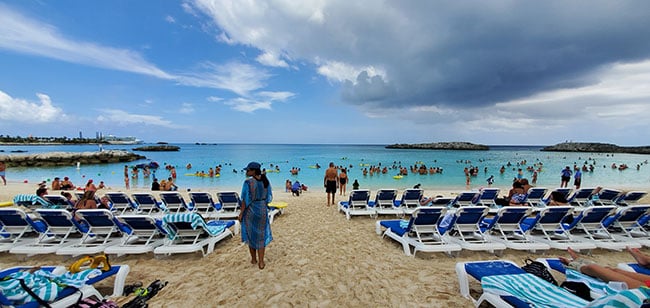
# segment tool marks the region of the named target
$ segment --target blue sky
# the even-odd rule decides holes
[[[238,143],[342,143],[375,144],[464,141],[488,144],[553,144],[567,140],[605,142],[623,145],[648,145],[650,122],[645,120],[650,112],[650,1],[555,1],[533,2],[503,1],[345,1],[310,0],[304,1],[82,1],[60,1],[0,1],[0,134],[27,136],[94,136],[96,132],[121,136],[136,136],[144,141]]]

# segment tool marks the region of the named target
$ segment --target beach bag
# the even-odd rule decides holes
[[[540,262],[531,260],[529,257],[525,261],[526,265],[520,267],[525,271],[541,278],[557,286],[558,284],[555,279],[544,264]]]
[[[565,281],[559,286],[573,294],[582,298],[588,301],[592,301],[591,292],[589,288],[589,286],[582,282],[572,281]]]

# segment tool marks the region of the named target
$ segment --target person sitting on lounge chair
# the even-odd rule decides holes
[[[648,286],[647,284],[650,280],[650,275],[648,275],[600,265],[591,260],[585,259],[578,255],[578,254],[570,248],[568,250],[571,260],[560,256],[559,260],[569,268],[575,270],[589,276],[601,279],[606,282],[615,281],[626,283],[628,288],[630,289]],[[642,263],[648,265],[647,261],[650,261],[650,257],[643,254],[637,249],[632,249],[628,248],[628,250],[640,265]]]

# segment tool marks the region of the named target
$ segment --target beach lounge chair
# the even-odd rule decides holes
[[[10,207],[11,208],[0,208],[0,252],[8,251],[14,247],[35,240],[35,237],[27,238],[26,235],[34,231],[41,233],[45,232],[47,230],[47,226],[41,221],[33,221],[22,209]]]
[[[235,233],[237,233],[239,228],[239,221],[214,220],[207,223],[199,214],[192,212],[179,214],[168,214],[163,217],[163,225],[167,232],[167,236],[163,245],[154,249],[154,254],[164,254],[166,255],[178,253],[193,253],[200,250],[204,256],[214,251],[216,243],[234,234],[228,228],[235,227]]]
[[[531,215],[533,209],[527,206],[523,207],[511,206],[499,208],[494,218],[485,218],[482,222],[482,228],[492,230],[492,234],[497,234],[492,237],[493,240],[505,244],[507,248],[518,250],[525,250],[533,252],[540,250],[546,250],[550,249],[550,245],[543,243],[534,241],[529,234],[530,230],[524,231],[521,225],[524,219]]]
[[[615,201],[617,205],[623,206],[627,206],[636,204],[643,198],[647,195],[647,192],[643,191],[630,191],[623,194]]]
[[[108,198],[112,205],[111,210],[117,213],[118,215],[123,214],[129,211],[137,212],[138,209],[137,206],[126,193],[120,192],[108,192],[104,195]]]
[[[461,295],[471,300],[478,307],[485,303],[489,303],[495,307],[588,307],[636,307],[640,307],[644,300],[650,296],[649,290],[642,288],[638,289],[624,290],[610,295],[606,295],[589,302],[575,295],[532,274],[527,273],[517,266],[514,262],[505,260],[491,261],[460,262],[456,264],[456,270],[460,286]],[[481,282],[482,294],[477,300],[470,295],[469,276]]]
[[[570,224],[562,224],[568,216],[572,216],[574,209],[572,206],[550,206],[543,209],[537,213],[536,217],[524,219],[520,225],[524,232],[528,232],[534,241],[544,243],[555,249],[565,250],[571,248],[577,251],[584,250],[589,250],[597,248],[596,244],[590,241],[586,241],[580,238],[573,236],[570,231],[574,228],[577,223],[577,218]]]
[[[642,266],[637,263],[618,263],[617,268],[632,272],[641,273],[641,274],[650,275],[650,269],[646,267]]]
[[[560,194],[567,200],[569,199],[571,194],[573,193],[573,189],[571,188],[566,187],[562,188],[556,188],[552,190],[548,193],[546,198],[542,199],[543,205],[544,206],[548,205],[551,200],[551,194],[555,193],[559,193]]]
[[[592,200],[591,200],[593,205],[598,205],[615,206],[618,199],[621,195],[623,193],[619,190],[612,189],[608,189],[604,188],[606,189],[601,189],[599,193],[592,196]]]
[[[481,227],[480,224],[488,213],[489,208],[481,206],[464,206],[455,210],[453,222],[448,228],[451,228],[450,235],[450,241],[459,245],[464,249],[474,251],[486,251],[497,254],[506,249],[506,245],[500,242],[493,241],[489,235],[491,228]]]
[[[531,187],[528,191],[526,197],[526,203],[531,206],[536,207],[542,207],[546,205],[543,201],[543,200],[546,195],[548,191],[548,189],[544,187]]]
[[[78,233],[78,229],[82,227],[74,221],[72,214],[68,211],[64,209],[38,209],[34,212],[38,213],[39,221],[45,225],[46,229],[38,232],[38,236],[34,241],[30,241],[23,244],[14,246],[9,252],[13,254],[23,254],[30,256],[41,254],[47,254],[54,253],[61,248],[72,243],[75,239],[70,238],[70,235]]]
[[[496,203],[496,199],[500,193],[500,189],[498,188],[482,188],[480,191],[478,198],[475,204],[478,205],[486,206],[495,209],[499,207]]]
[[[46,299],[50,307],[68,307],[73,306],[81,299],[91,297],[101,300],[105,297],[93,285],[103,281],[108,278],[114,277],[113,292],[110,296],[115,297],[122,296],[126,278],[130,270],[129,265],[112,265],[108,271],[103,271],[96,269],[82,271],[74,274],[68,273],[65,266],[40,266],[40,272],[35,272],[36,276],[30,275],[27,271],[34,268],[34,266],[22,266],[7,268],[0,271],[0,278],[3,290],[0,294],[0,307],[37,307],[41,306],[37,301],[32,299],[16,280],[4,280],[5,277],[13,277],[23,279],[26,283],[41,299]],[[56,279],[58,281],[65,281],[67,286],[52,286],[49,277],[61,277],[65,280]],[[42,284],[38,283],[37,277],[48,277],[46,281],[41,280]],[[51,288],[40,288],[36,286],[46,286]]]
[[[632,241],[637,242],[644,246],[650,246],[650,240],[648,236],[649,235],[643,227],[640,221],[642,221],[646,215],[650,214],[650,205],[634,205],[618,208],[615,215],[612,215],[604,219],[602,224],[611,234],[615,238],[621,241]]]
[[[84,232],[80,240],[76,243],[61,248],[56,251],[56,255],[67,255],[76,256],[86,254],[95,254],[103,252],[108,246],[119,244],[119,240],[122,232],[129,233],[131,232],[127,229],[116,220],[111,211],[104,209],[93,209],[91,210],[80,210],[76,211],[76,215],[80,217],[83,223],[88,226],[88,231]]]
[[[150,215],[154,212],[159,212],[164,211],[163,205],[158,201],[156,199],[151,193],[134,193],[131,195],[133,200],[136,204],[138,209],[139,209],[139,213]]]
[[[369,190],[351,190],[348,201],[339,201],[339,211],[344,212],[348,220],[355,215],[361,215],[376,216],[376,212],[375,208],[371,207],[369,203],[369,198],[370,194]]]
[[[459,283],[461,296],[470,299],[474,304],[476,308],[486,303],[490,303],[493,307],[530,307],[532,303],[537,304],[543,304],[543,307],[584,307],[588,302],[567,291],[552,284],[532,274],[527,273],[514,262],[507,260],[495,260],[493,261],[484,261],[462,262],[457,263],[455,267]],[[523,296],[517,292],[498,292],[497,288],[493,287],[489,284],[483,284],[483,281],[490,281],[496,277],[516,282],[522,287],[527,289],[527,295]],[[480,297],[476,298],[471,295],[469,277],[481,282],[483,291]]]
[[[237,218],[240,213],[241,205],[241,200],[237,192],[231,191],[221,191],[217,193],[217,198],[221,207],[221,211],[217,214],[219,218]]]
[[[451,205],[455,198],[449,197],[436,197],[432,200],[431,205],[432,206],[443,206],[448,208],[452,206]]]
[[[478,191],[463,191],[465,192],[460,192],[452,202],[452,206],[457,207],[468,206],[472,206],[476,204],[479,193]]]
[[[396,205],[397,189],[381,189],[376,192],[376,195],[374,201],[370,201],[370,205],[374,207],[378,215],[393,215],[402,216],[404,215],[404,211],[400,205]]]
[[[153,252],[156,247],[163,245],[167,232],[163,225],[161,220],[157,220],[148,215],[122,215],[115,218],[123,224],[128,226],[132,233],[125,233],[120,244],[109,246],[103,251],[107,254],[117,254],[118,256],[128,254],[139,254]]]
[[[168,214],[180,213],[184,211],[191,211],[191,207],[188,204],[184,199],[180,193],[176,192],[162,192],[159,196],[164,204]]]
[[[593,188],[581,188],[575,191],[571,194],[567,200],[571,205],[582,206],[586,206],[590,205],[590,201],[594,191],[596,188],[591,187]]]
[[[576,220],[578,221],[576,229],[581,230],[584,232],[583,238],[593,242],[600,248],[620,251],[628,247],[639,248],[643,245],[630,239],[613,237],[606,227],[614,222],[611,221],[605,224],[608,217],[616,214],[616,207],[612,206],[592,206],[584,209]],[[615,217],[609,219],[617,219]]]
[[[403,248],[404,252],[407,256],[415,255],[418,251],[429,252],[444,252],[451,255],[452,252],[462,250],[461,245],[450,243],[445,233],[447,229],[439,228],[439,223],[443,218],[447,210],[446,207],[420,207],[415,210],[408,221],[400,220],[382,220],[376,222],[376,232],[384,237],[387,236],[401,244]],[[382,235],[381,230],[382,226],[385,230]],[[411,254],[411,246],[413,246],[413,253]]]
[[[408,215],[412,214],[415,209],[421,206],[420,201],[423,196],[423,189],[406,189],[402,194],[400,200],[395,204],[401,207],[404,211]]]
[[[66,209],[71,209],[74,205],[69,203],[67,199],[61,195],[46,195],[42,198],[44,199],[52,205],[59,208]]]
[[[204,217],[216,217],[216,212],[220,211],[221,209],[220,205],[214,202],[212,197],[209,193],[205,192],[190,192],[189,196],[191,200],[193,210],[198,213]]]

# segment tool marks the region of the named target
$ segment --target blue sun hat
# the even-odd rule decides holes
[[[250,162],[245,168],[246,170],[255,169],[261,169],[261,164],[257,162]]]

